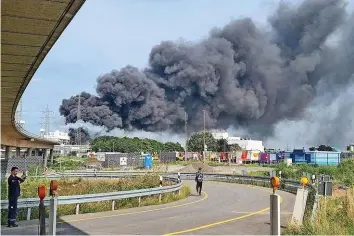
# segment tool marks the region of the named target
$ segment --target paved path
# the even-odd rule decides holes
[[[106,212],[61,217],[62,223],[58,224],[57,229],[57,235],[98,235],[136,234],[153,235],[176,234],[201,234],[254,235],[256,234],[263,235],[269,234],[269,199],[270,189],[228,183],[204,182],[203,190],[205,191],[202,196],[193,195],[186,199],[169,204]],[[19,222],[20,228],[7,228],[2,225],[2,235],[29,235],[37,234],[38,230],[38,220],[34,221],[25,221]],[[282,226],[285,226],[290,218],[293,208],[295,196],[289,193],[279,192],[283,199],[281,206],[282,216]],[[195,195],[194,182],[186,181],[185,183],[190,184]]]

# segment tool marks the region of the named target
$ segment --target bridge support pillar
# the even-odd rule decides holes
[[[39,156],[39,149],[37,148],[35,149],[34,150],[34,156],[37,156],[35,157]]]
[[[47,166],[48,157],[47,153],[47,149],[43,149],[43,167],[46,168]]]
[[[27,152],[27,156],[29,159],[32,155],[33,148],[28,148]]]
[[[16,156],[17,158],[21,156],[20,147],[16,147]]]
[[[10,146],[5,146],[5,159],[7,159],[7,161],[10,157]]]
[[[54,160],[53,155],[53,149],[50,149],[49,156],[50,160],[50,164],[53,165]]]

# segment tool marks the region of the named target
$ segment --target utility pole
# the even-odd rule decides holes
[[[51,118],[54,118],[51,115],[52,112],[53,114],[53,111],[49,109],[48,103],[46,107],[46,109],[41,113],[45,113],[44,114],[42,118],[44,121],[40,124],[44,126],[46,136],[47,135],[49,135],[50,130]]]
[[[187,125],[188,116],[187,118],[187,112],[185,112],[185,134],[186,138],[185,147],[185,161],[187,158],[187,154],[188,142],[188,138]]]
[[[78,100],[77,118],[77,120],[78,122],[81,118],[81,95],[80,93]],[[79,126],[77,130],[77,136],[76,134],[77,140],[77,145],[81,145],[81,131]]]
[[[206,139],[205,134],[206,136],[205,128],[206,130],[205,119],[205,112],[207,111],[203,110],[204,118],[204,125],[203,140],[204,144],[203,149],[204,151],[203,160],[205,163],[206,148],[206,142],[205,137]]]

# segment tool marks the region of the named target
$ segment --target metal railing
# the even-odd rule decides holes
[[[179,191],[182,187],[182,183],[176,183],[175,185],[159,187],[126,191],[111,192],[107,193],[87,194],[82,195],[62,196],[58,196],[58,205],[80,204],[84,203],[105,201],[125,199],[138,197],[142,197],[154,195],[158,195],[166,193]],[[39,202],[39,198],[24,198],[22,199],[18,199],[18,208],[27,208],[38,207]],[[92,176],[91,172],[91,176],[87,175],[77,176],[79,175],[59,175],[47,176],[52,179],[66,177],[108,177],[103,175],[97,176]],[[1,200],[1,209],[8,209],[8,200]],[[178,182],[177,178],[166,177],[165,180],[169,180],[171,181]],[[45,207],[49,205],[49,199],[47,198],[44,202]],[[115,176],[116,178],[127,177],[131,177],[129,176]]]
[[[112,207],[116,200],[132,198],[139,198],[139,203],[141,197],[156,195],[160,195],[161,200],[161,194],[180,191],[183,182],[178,183],[177,173],[168,173],[162,174],[164,177],[165,182],[167,180],[175,182],[175,184],[170,186],[158,187],[153,188],[105,193],[64,196],[58,196],[58,205],[76,204],[76,214],[79,214],[79,204],[91,202],[112,201]],[[69,171],[67,172],[63,172],[55,175],[45,176],[35,176],[29,178],[46,178],[50,179],[65,178],[132,178],[143,175],[150,174],[158,174],[151,172],[135,172],[115,171],[77,172]],[[234,183],[255,185],[263,187],[270,187],[270,178],[261,176],[252,176],[229,174],[204,173],[204,181],[217,181]],[[27,220],[30,220],[31,208],[38,207],[39,202],[39,198],[27,198],[18,200],[18,208],[27,208]],[[282,179],[279,190],[295,193],[300,186],[300,182],[294,180]],[[180,173],[181,179],[184,180],[194,180],[195,176],[195,173]],[[8,200],[1,200],[1,205],[2,209],[8,209]],[[44,203],[47,207],[49,204],[49,199],[45,199]]]

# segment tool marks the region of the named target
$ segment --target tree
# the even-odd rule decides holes
[[[197,152],[204,151],[204,134],[203,132],[201,133],[196,133],[191,136],[187,143],[188,149],[188,151]],[[210,132],[206,132],[205,135],[205,143],[207,146],[207,150],[210,151],[217,151],[218,147],[217,142]]]
[[[117,152],[127,153],[134,152],[156,152],[163,151],[167,148],[167,151],[183,151],[183,147],[178,143],[168,142],[165,144],[156,140],[148,139],[142,139],[135,137],[134,138],[124,137],[100,136],[102,137],[95,138],[91,143],[91,147],[93,151],[112,152],[112,151]]]
[[[163,151],[170,152],[176,151],[179,152],[183,152],[184,150],[184,148],[178,143],[168,142],[167,141],[164,145]]]
[[[230,150],[230,146],[228,145],[228,141],[225,139],[220,139],[218,140],[217,141],[217,152],[229,152]]]
[[[230,151],[239,151],[243,149],[237,144],[233,144],[231,145],[230,146]]]

